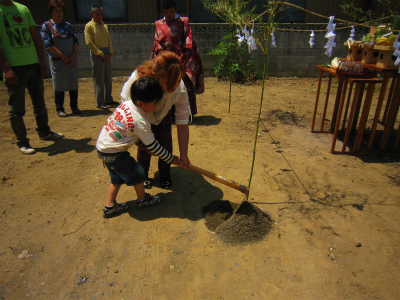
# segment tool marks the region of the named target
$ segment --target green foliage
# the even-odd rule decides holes
[[[394,29],[400,30],[400,12],[398,12],[398,14],[393,16],[392,19],[391,24]]]
[[[217,76],[226,77],[230,77],[232,81],[238,83],[238,82],[242,83],[248,81],[254,81],[260,78],[256,75],[255,66],[255,62],[244,57],[248,49],[246,44],[239,46],[236,36],[236,32],[233,32],[223,37],[224,41],[217,45],[217,47],[211,50],[207,55],[224,56],[217,61],[214,67],[214,72]]]
[[[362,42],[372,42],[374,41],[374,37],[369,35],[363,35],[362,40]]]
[[[354,3],[345,0],[344,4],[340,5],[341,8],[344,13],[349,16],[352,20],[356,22],[365,23],[370,21],[374,19],[373,15],[372,17],[373,12],[369,10],[365,11],[363,8],[357,7],[356,7]]]
[[[392,31],[388,28],[390,27],[381,27],[383,28],[379,28],[374,34],[374,38],[376,39],[383,36],[384,35]]]
[[[265,55],[267,55],[270,36],[276,26],[276,18],[285,8],[289,3],[279,0],[265,0],[265,3],[261,5],[265,10],[264,12],[258,15],[254,13],[256,9],[256,5],[253,5],[253,0],[200,0],[203,2],[205,9],[211,12],[229,24],[243,28],[246,25],[249,29],[252,25],[253,21],[257,22],[255,25],[255,31],[253,36],[257,44]]]
[[[289,3],[279,0],[266,0],[267,4],[265,7],[266,9],[262,14],[253,17],[254,9],[248,10],[247,4],[242,6],[243,0],[202,0],[206,8],[227,22],[243,28],[245,26],[250,27],[253,21],[259,21],[259,30],[256,29],[254,37],[257,44],[264,54],[264,66],[262,76],[262,88],[261,97],[255,135],[252,164],[248,186],[250,191],[255,162],[256,148],[260,121],[263,104],[266,74],[267,74],[267,59],[270,40],[270,36],[275,27],[275,20],[277,16],[284,8]],[[266,13],[267,16],[266,21],[263,21],[263,17]],[[246,67],[250,67],[255,65],[246,63]],[[231,52],[230,57],[235,57]],[[247,194],[246,200],[248,200],[248,196]]]
[[[251,0],[246,1],[244,0],[202,0],[204,5],[205,9],[213,13],[226,22],[232,24],[239,25],[248,23],[253,17],[253,13],[255,8],[254,6],[251,10],[247,10],[251,4]]]
[[[343,12],[349,16],[352,19],[350,20],[362,23],[366,23],[374,21],[380,19],[385,18],[385,19],[372,23],[371,25],[377,26],[381,24],[387,24],[394,29],[400,29],[400,0],[377,0],[365,1],[362,6],[357,6],[354,0],[343,0],[343,2],[340,6]]]
[[[387,34],[391,32],[391,31],[390,27],[386,26],[380,26],[373,36],[369,34],[363,36],[362,38],[362,42],[370,42],[375,43],[377,39],[378,39]],[[396,36],[395,34],[394,36]]]

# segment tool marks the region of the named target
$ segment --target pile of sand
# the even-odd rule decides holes
[[[216,233],[219,240],[230,245],[243,245],[258,242],[265,238],[272,228],[273,222],[269,214],[247,201],[243,202],[235,213],[233,213],[239,204],[232,203],[225,200],[218,200],[212,202],[203,208],[203,212],[206,222],[207,228]]]

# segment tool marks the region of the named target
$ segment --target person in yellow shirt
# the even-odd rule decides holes
[[[103,10],[101,6],[97,4],[91,6],[90,14],[93,19],[85,25],[85,37],[86,43],[90,50],[92,69],[92,73],[95,96],[98,108],[103,109],[108,109],[107,105],[117,105],[120,103],[113,101],[112,92],[111,65],[110,61],[114,51],[107,26],[103,21]]]

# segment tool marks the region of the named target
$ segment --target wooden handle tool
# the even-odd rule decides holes
[[[207,177],[208,177],[213,180],[217,181],[225,185],[235,189],[241,192],[246,195],[250,194],[249,193],[249,188],[233,181],[225,178],[212,172],[202,169],[191,164],[188,164],[188,168]]]

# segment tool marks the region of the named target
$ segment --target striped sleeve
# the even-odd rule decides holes
[[[168,163],[170,163],[173,161],[174,157],[174,155],[173,154],[169,152],[160,145],[157,140],[154,140],[151,144],[147,145],[145,145],[148,150],[153,154],[160,157],[163,160]]]

